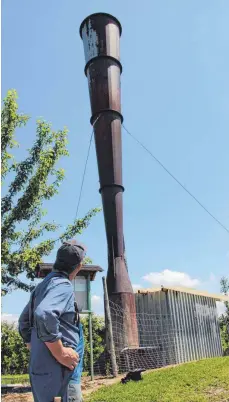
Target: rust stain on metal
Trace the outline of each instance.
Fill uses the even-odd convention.
[[[124,309],[136,315],[135,300],[125,260],[123,229],[123,194],[124,190],[122,178],[122,146],[121,127],[123,119],[121,112],[121,101],[120,78],[122,67],[120,60],[120,48],[119,43],[122,30],[121,25],[115,17],[104,13],[97,13],[86,18],[81,24],[80,33],[84,45],[85,61],[85,71],[88,81],[92,115],[91,122],[94,127],[95,141],[100,184],[100,191],[102,198],[108,249],[108,264],[107,283],[109,299],[116,302]],[[133,319],[132,328],[123,323],[124,329],[128,335],[130,346],[138,345],[137,322]]]

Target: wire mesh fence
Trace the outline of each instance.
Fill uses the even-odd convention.
[[[113,339],[118,372],[121,373],[137,370],[141,370],[152,369],[178,363],[178,352],[183,353],[177,350],[176,344],[177,330],[174,329],[172,317],[168,315],[140,313],[136,313],[136,317],[125,311],[118,305],[110,301],[109,304],[112,320]],[[95,375],[107,376],[112,375],[111,353],[109,336],[106,327],[103,334],[103,350],[94,360],[94,371]],[[139,346],[129,344],[127,334],[125,334],[125,328],[131,326],[134,319],[137,319]],[[90,372],[89,367],[85,367],[84,370]],[[125,327],[122,323],[125,322]]]

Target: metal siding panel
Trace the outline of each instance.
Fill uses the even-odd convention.
[[[208,303],[210,317],[211,323],[211,329],[212,347],[212,355],[213,357],[217,356],[216,347],[216,343],[217,339],[216,334],[216,330],[214,321],[213,310],[212,299],[209,298]]]
[[[145,303],[146,295],[140,295],[139,293],[138,312],[138,316],[137,314],[138,322],[139,334],[140,342],[140,346],[143,347],[144,345],[144,341],[145,323]]]
[[[136,306],[137,315],[138,323],[139,346],[143,346],[144,326],[144,322],[143,324],[144,318],[144,296],[146,295],[137,294],[136,296],[135,294]],[[138,318],[141,317],[140,319]]]
[[[186,335],[184,319],[183,312],[182,300],[181,293],[179,293],[177,294],[178,306],[178,311],[180,322],[181,339],[182,345],[183,362],[185,362],[187,360],[186,353]]]
[[[183,292],[184,301],[184,305],[185,317],[187,333],[187,339],[188,357],[188,361],[189,361],[193,360],[192,353],[192,340],[191,331],[190,318],[188,312],[188,294],[184,293]]]
[[[180,353],[181,363],[185,361],[184,348],[183,334],[182,317],[180,306],[180,302],[179,293],[177,292],[173,292],[173,296],[174,294],[176,296],[174,300],[175,301],[176,311],[177,320],[178,326],[177,331],[179,335],[179,347]]]
[[[157,326],[157,342],[159,349],[160,352],[157,353],[159,353],[160,365],[164,366],[166,364],[165,361],[165,356],[164,347],[163,340],[164,342],[163,333],[162,319],[161,310],[161,292],[157,292],[157,302],[155,305],[156,320]]]
[[[208,348],[206,336],[206,330],[204,317],[203,312],[203,304],[202,297],[198,295],[200,307],[200,313],[201,327],[202,341],[204,353],[204,357],[207,358],[208,356]]]
[[[215,306],[215,318],[216,322],[217,326],[216,324],[216,329],[218,334],[219,348],[219,355],[222,356],[223,356],[223,352],[222,343],[220,332],[219,320],[218,313],[216,305],[216,301],[214,299],[213,302]]]
[[[183,354],[183,353],[182,334],[181,329],[180,317],[178,311],[178,296],[177,292],[172,292],[173,296],[174,312],[174,314],[176,318],[176,326],[177,342],[178,354],[179,352],[178,359],[178,363],[182,363],[184,361]]]
[[[148,316],[146,317],[147,323],[147,325],[149,325],[148,321],[150,318],[151,316],[151,321],[153,321],[150,325],[150,332],[149,334],[149,330],[146,335],[146,339],[145,343],[147,347],[148,346],[154,345],[152,346],[157,346],[158,342],[157,335],[157,318],[155,315],[155,310],[157,303],[158,305],[157,296],[158,298],[157,294],[148,294],[147,299],[147,312]],[[150,313],[150,317],[149,315]]]
[[[191,353],[191,360],[195,360],[195,354],[194,337],[194,333],[193,316],[193,312],[191,308],[191,299],[190,294],[187,294],[187,313],[189,324],[189,333],[190,337]]]
[[[204,357],[207,358],[208,356],[207,351],[206,338],[205,325],[203,313],[203,308],[202,297],[200,296],[198,296],[199,300],[199,311],[201,326],[202,341],[204,353]]]
[[[171,356],[171,363],[169,364],[175,364],[176,362],[177,349],[176,346],[176,334],[173,327],[173,311],[171,301],[171,292],[167,290],[166,295],[167,310],[170,322],[171,344],[172,342],[173,346],[173,350],[174,356]]]
[[[213,323],[212,310],[211,303],[211,299],[209,298],[208,300],[206,297],[206,303],[208,307],[208,316],[210,332],[211,352],[211,357],[214,357],[215,355],[215,334],[214,330],[215,330]]]
[[[211,314],[208,301],[206,297],[204,298],[205,306],[206,312],[205,310],[206,317],[205,315],[206,320],[207,332],[208,337],[207,339],[208,341],[209,357],[213,357],[214,356],[213,347],[214,340],[213,337],[213,329],[211,321]]]
[[[185,295],[183,292],[179,295],[181,296],[181,301],[182,317],[184,329],[184,338],[185,344],[184,342],[185,354],[185,361],[189,361],[190,360],[189,353],[189,345],[188,332],[187,323],[185,307]]]
[[[149,312],[152,316],[154,320],[153,332],[154,334],[154,344],[157,348],[155,351],[154,357],[156,360],[156,364],[158,368],[164,364],[163,359],[163,341],[162,324],[161,320],[160,301],[160,296],[161,292],[157,292],[152,294],[151,295],[151,302],[149,308]]]
[[[212,341],[212,333],[210,316],[210,312],[208,307],[208,303],[207,302],[206,297],[203,297],[204,305],[205,309],[204,311],[206,327],[206,331],[207,349],[208,357],[212,357],[213,356]]]
[[[176,353],[177,355],[176,348],[176,334],[173,326],[172,307],[170,303],[171,296],[171,292],[164,292],[165,296],[165,308],[166,306],[165,314],[167,314],[166,318],[168,335],[167,337],[168,341],[167,350],[169,360],[169,364],[175,364],[176,362]]]
[[[211,299],[209,298],[208,302],[211,316],[211,320],[212,334],[213,354],[213,356],[217,356],[218,355],[217,348],[218,338],[217,333],[216,326],[214,318],[214,308],[213,299]]]
[[[148,346],[148,345],[150,341],[148,332],[147,328],[148,322],[148,316],[147,316],[150,312],[150,296],[149,294],[145,294],[144,297],[143,306],[145,315],[144,316],[144,325],[142,330],[143,334],[142,338],[143,346]],[[152,344],[154,341],[154,334],[152,330],[151,340],[152,338]]]
[[[213,298],[212,300],[213,306],[213,311],[215,326],[216,330],[217,348],[217,356],[222,356],[223,354],[222,344],[220,332],[219,322],[218,313],[217,309],[216,302]]]
[[[166,302],[165,296],[166,298],[165,292],[161,291],[160,294],[160,302],[159,307],[161,322],[160,329],[161,333],[162,345],[162,362],[163,366],[170,364],[169,361],[169,357],[168,353],[169,351],[168,344],[170,341],[170,337],[168,325],[167,320],[166,313],[165,300]]]
[[[182,333],[183,349],[184,361],[187,361],[187,341],[186,326],[184,314],[183,303],[183,299],[182,294],[180,291],[178,298],[179,296],[179,308],[181,315],[181,323]]]
[[[197,358],[198,360],[202,358],[203,358],[204,352],[203,353],[203,348],[201,334],[201,325],[199,316],[198,311],[198,296],[196,295],[194,295],[194,301],[193,299],[194,304],[195,314],[196,319],[197,335]]]
[[[192,329],[190,317],[190,313],[188,307],[189,302],[188,297],[189,295],[184,293],[185,301],[185,305],[186,321],[187,325],[188,343],[189,357],[189,361],[192,361],[193,359],[193,354],[192,337]]]
[[[198,360],[199,356],[198,347],[198,329],[196,313],[195,304],[195,297],[194,295],[190,295],[190,308],[192,312],[192,316],[193,334],[193,340],[194,352],[194,356],[195,360]]]
[[[208,308],[208,316],[210,332],[210,338],[211,348],[210,346],[211,353],[211,357],[214,357],[215,355],[215,334],[214,330],[215,330],[213,323],[212,310],[211,303],[211,299],[209,298],[208,300],[206,297],[206,301]]]
[[[179,328],[177,316],[176,312],[176,308],[175,303],[176,293],[172,291],[168,291],[168,297],[170,309],[171,322],[171,326],[174,334],[174,348],[175,350],[174,363],[181,363],[181,355],[179,339]]]
[[[191,307],[193,311],[193,321],[195,336],[194,342],[195,344],[195,359],[198,360],[199,358],[198,338],[199,334],[198,333],[198,322],[196,310],[196,300],[194,295],[192,295],[191,300]]]
[[[209,299],[205,298],[207,299],[206,301],[208,308],[209,319],[210,333],[211,351],[211,357],[215,357],[216,356],[215,349],[215,329],[213,320],[212,311],[212,306],[210,297]]]
[[[209,316],[206,303],[206,299],[205,297],[201,297],[202,305],[203,311],[202,309],[204,328],[204,333],[205,341],[206,353],[207,357],[211,357],[211,338],[210,340],[211,332],[209,322]]]
[[[201,358],[206,358],[206,349],[204,340],[204,336],[203,323],[201,311],[201,300],[199,295],[196,296],[197,301],[197,305],[196,303],[197,309],[197,313],[199,321],[199,326],[200,342],[202,353]]]
[[[215,322],[215,305],[214,307],[215,301],[212,299],[210,299],[211,310],[212,318],[212,322],[214,334],[214,356],[218,356],[219,342],[217,330],[217,322]],[[217,314],[217,311],[216,312]],[[218,314],[217,315],[218,317]]]
[[[217,356],[222,356],[223,354],[222,344],[220,332],[219,321],[218,313],[217,309],[216,302],[213,298],[212,300],[213,308],[213,315],[216,331],[216,344]]]
[[[189,295],[191,296],[190,301],[190,306],[192,310],[193,324],[193,338],[194,348],[195,360],[198,360],[199,358],[198,338],[198,323],[196,314],[195,301],[195,296],[193,295]]]

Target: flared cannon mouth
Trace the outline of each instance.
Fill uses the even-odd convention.
[[[83,27],[87,21],[95,17],[99,17],[98,16],[110,18],[112,20],[118,25],[120,33],[120,37],[122,33],[122,28],[121,24],[117,18],[112,15],[108,13],[98,12],[100,13],[94,13],[85,18],[81,24],[79,30],[81,38],[82,38],[82,31]]]

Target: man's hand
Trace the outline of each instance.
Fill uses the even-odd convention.
[[[52,354],[58,362],[71,370],[75,370],[74,369],[77,365],[79,361],[79,356],[72,348],[68,348],[64,347],[60,339],[57,341],[52,343],[48,342],[45,343],[48,348]]]
[[[77,365],[78,365],[79,359],[79,355],[72,349],[63,347],[62,353],[61,354],[57,359],[59,363],[67,367],[71,370],[74,370]]]
[[[26,346],[28,350],[31,350],[31,344],[29,343],[27,343]]]

